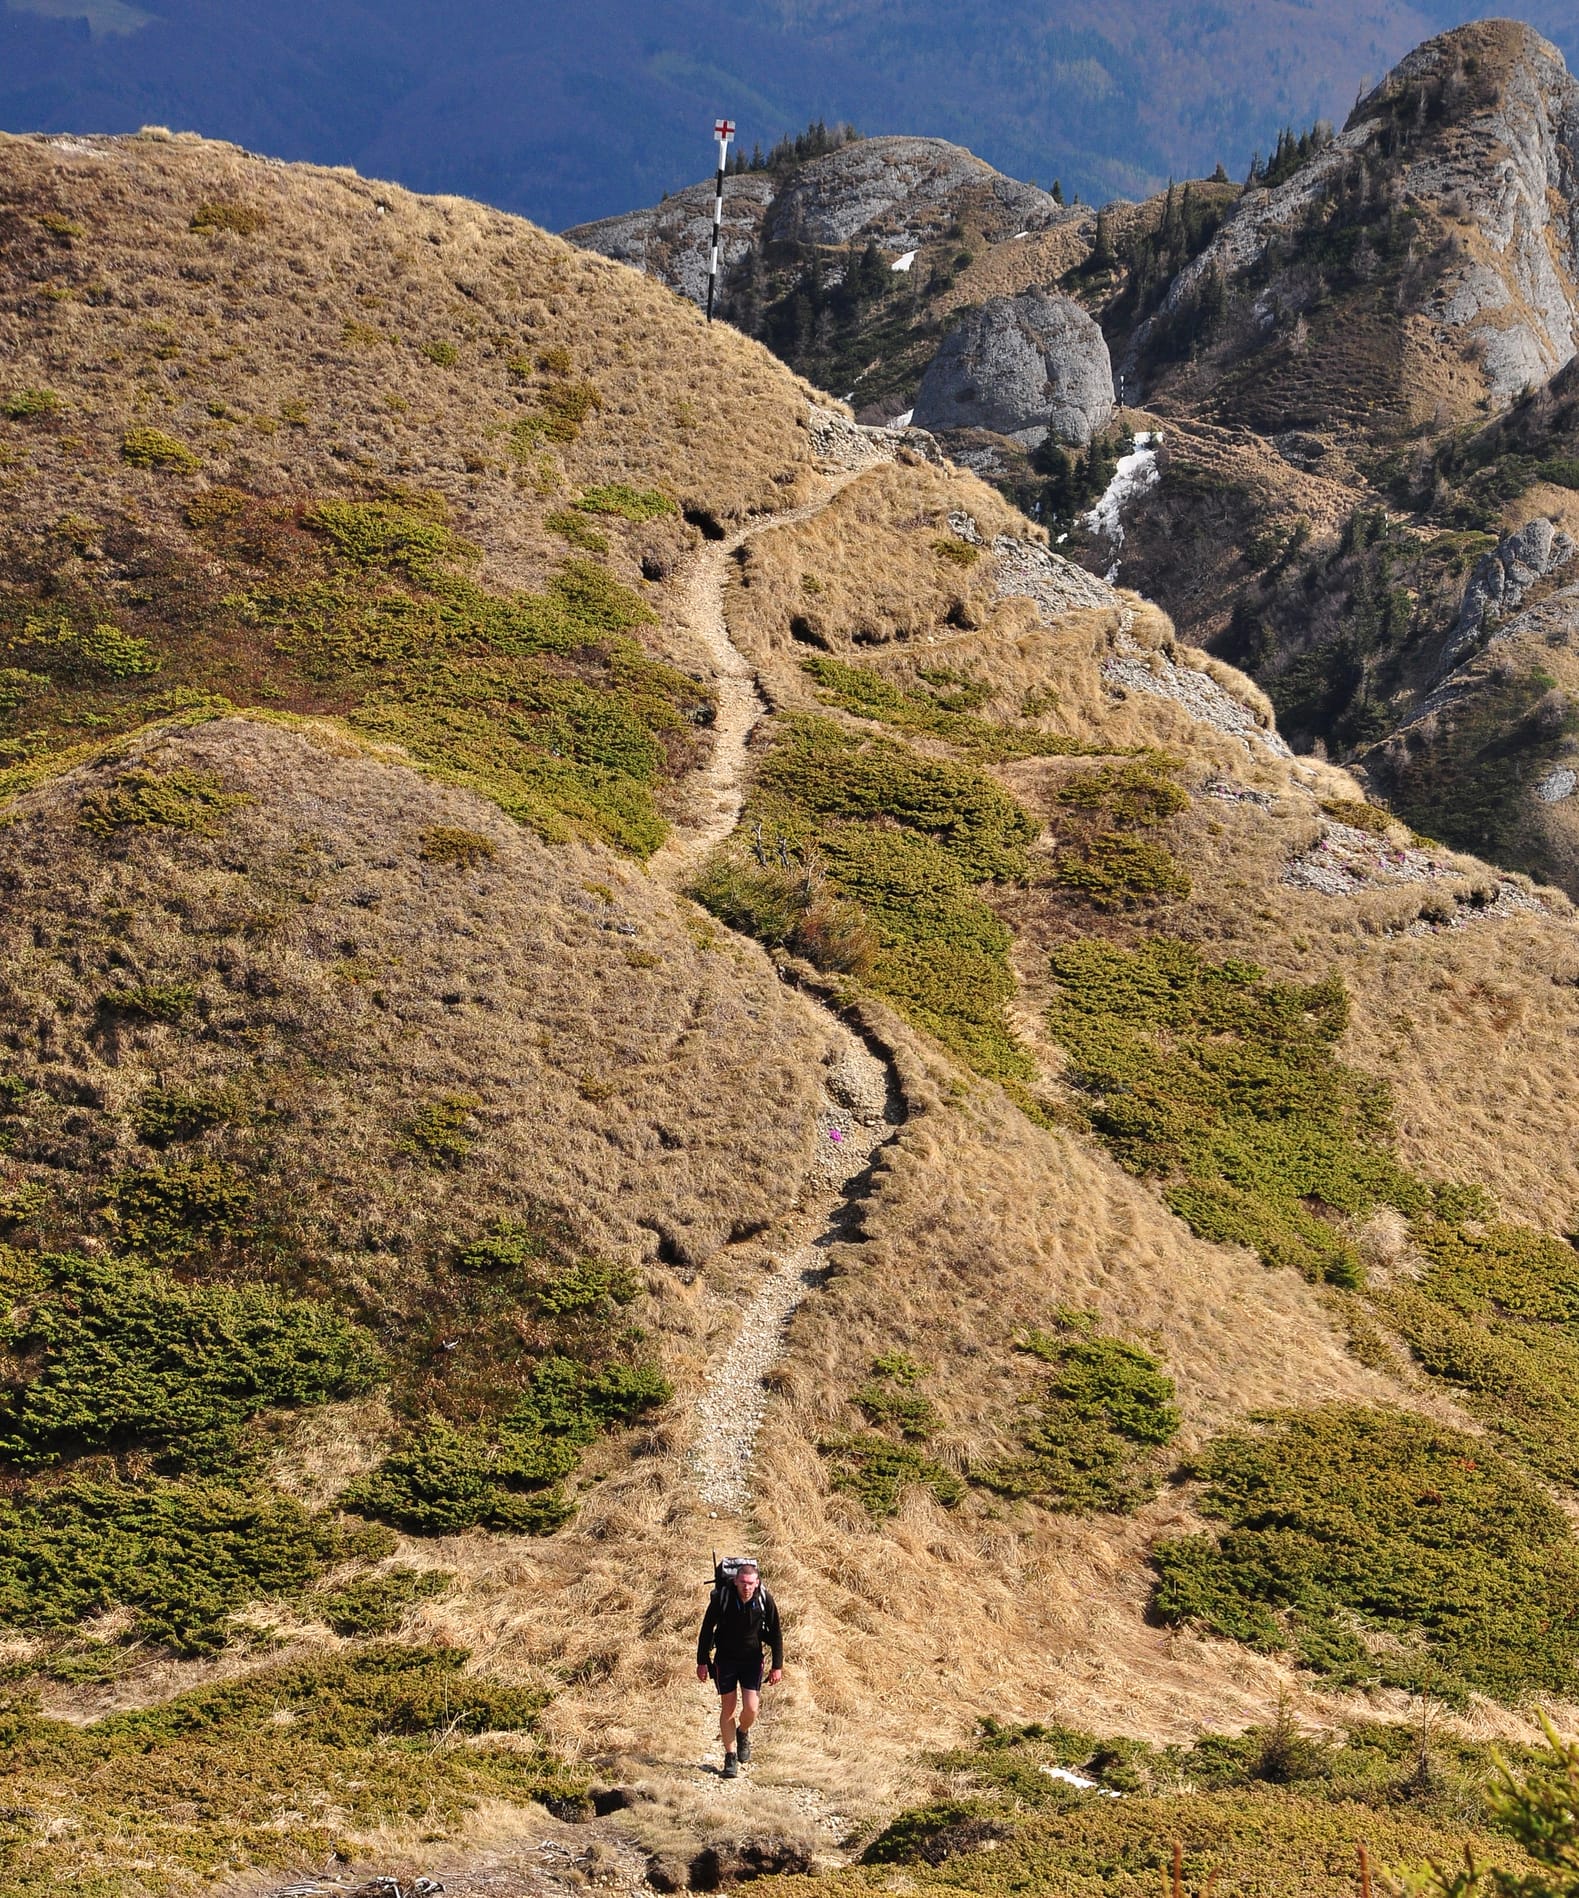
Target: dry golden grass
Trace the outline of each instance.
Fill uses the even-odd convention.
[[[14,210],[0,277],[0,347],[6,388],[53,388],[64,405],[46,425],[0,422],[0,488],[19,533],[41,534],[66,512],[103,522],[128,511],[159,532],[173,558],[203,560],[181,510],[209,484],[289,498],[393,481],[443,494],[460,531],[484,547],[484,577],[494,585],[533,587],[565,549],[543,527],[544,516],[594,483],[655,487],[724,521],[787,504],[808,469],[804,385],[762,350],[640,274],[575,248],[523,221],[460,199],[426,198],[340,170],[278,164],[199,138],[61,140],[0,135],[0,188]],[[574,441],[543,440],[516,454],[510,434],[555,382],[592,385],[598,400]],[[121,441],[134,426],[157,426],[199,457],[192,476],[125,463]],[[615,568],[631,579],[649,542],[670,561],[694,535],[661,522],[618,540]],[[191,228],[202,206],[235,204],[265,220],[252,231]],[[63,247],[40,220],[64,217],[81,232]]]
[[[761,953],[714,930],[607,852],[542,846],[479,798],[430,786],[398,763],[329,749],[306,733],[235,719],[149,734],[17,801],[0,837],[6,903],[0,942],[10,1059],[31,1074],[43,1059],[62,1121],[78,1093],[95,1104],[94,1162],[76,1182],[30,1168],[62,1193],[63,1234],[95,1232],[95,1184],[131,1152],[122,1113],[156,1076],[277,1095],[286,1115],[269,1128],[270,1213],[292,1233],[292,1247],[384,1297],[420,1278],[440,1250],[536,1195],[573,1210],[593,1246],[694,1271],[737,1232],[770,1220],[813,1154],[818,1063],[831,1041],[819,1015],[779,983]],[[103,841],[75,821],[82,797],[131,768],[206,771],[246,799],[208,836],[144,827]],[[422,1101],[474,1095],[474,1158],[458,1171],[401,1162],[397,1130]],[[100,993],[130,983],[190,984],[198,994],[184,1021],[104,1024]],[[496,853],[475,868],[425,859],[424,837],[444,824],[486,836]],[[48,1022],[42,1043],[24,1024]]]
[[[973,517],[984,542],[1006,532],[1029,536],[1037,532],[992,489],[968,472],[923,463],[877,465],[844,488],[832,503],[807,522],[757,535],[746,550],[726,603],[731,634],[774,691],[788,688],[796,658],[821,649],[837,651],[950,635],[961,628],[1022,623],[1023,608],[994,603],[990,559],[983,553],[965,566],[939,550],[939,543],[965,549],[950,533],[948,516],[959,511]]]

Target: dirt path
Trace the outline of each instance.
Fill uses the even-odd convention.
[[[759,534],[800,523],[819,514],[860,471],[852,469],[827,478],[824,492],[811,504],[753,522],[718,541],[705,542],[694,557],[680,602],[679,618],[693,631],[713,663],[718,702],[713,753],[692,788],[694,814],[689,823],[677,823],[668,839],[648,862],[649,873],[671,887],[681,887],[712,849],[732,833],[742,804],[746,748],[753,728],[767,710],[750,664],[730,638],[724,607],[724,595],[731,563],[738,549]]]
[[[886,1055],[820,1002],[843,1045],[839,1060],[826,1071],[818,1112],[816,1154],[774,1256],[694,1409],[690,1469],[697,1497],[717,1519],[721,1548],[735,1527],[750,1536],[751,1463],[768,1396],[765,1378],[782,1357],[788,1324],[798,1304],[823,1276],[827,1249],[853,1234],[870,1187],[874,1157],[896,1134],[905,1114],[896,1072]],[[685,583],[679,611],[714,663],[718,705],[713,754],[693,787],[691,814],[649,862],[650,875],[681,890],[711,850],[733,832],[743,803],[748,739],[767,709],[751,665],[730,638],[723,600],[734,554],[749,538],[814,517],[862,470],[858,467],[831,474],[813,504],[759,521],[698,550]],[[676,1759],[647,1763],[646,1784],[666,1803],[685,1814],[692,1839],[806,1836],[825,1860],[836,1860],[848,1823],[820,1790],[776,1769],[771,1753],[737,1782],[718,1778],[717,1704],[699,1695]],[[424,1869],[451,1898],[582,1898],[589,1886],[604,1886],[610,1898],[650,1898],[647,1855],[613,1816],[570,1828],[552,1822],[492,1853],[458,1844],[426,1857]],[[327,1876],[290,1886],[248,1885],[275,1898],[430,1898],[411,1872],[384,1876]]]
[[[802,1299],[819,1280],[828,1248],[850,1235],[869,1185],[873,1156],[894,1134],[903,1113],[895,1077],[887,1061],[828,1009],[844,1045],[842,1057],[827,1079],[819,1116],[817,1156],[771,1269],[745,1310],[731,1347],[720,1359],[695,1409],[691,1465],[699,1499],[721,1518],[749,1518],[751,1461],[767,1398],[765,1380],[782,1355],[788,1322]],[[723,602],[733,556],[748,539],[814,518],[861,470],[850,469],[828,476],[819,498],[803,507],[762,520],[699,549],[687,578],[680,612],[713,661],[719,705],[713,753],[694,790],[694,814],[649,861],[650,874],[673,887],[682,887],[708,854],[734,830],[743,804],[748,740],[767,708],[750,663],[731,639]]]

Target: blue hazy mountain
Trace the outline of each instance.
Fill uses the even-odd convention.
[[[1067,0],[628,0],[451,0],[248,0],[0,0],[0,127],[12,130],[129,130],[149,121],[225,138],[277,156],[341,163],[418,188],[471,194],[556,228],[644,203],[707,172],[714,114],[733,115],[747,150],[816,119],[954,138],[1005,170],[1097,199],[1152,190],[1169,175],[1201,174],[1221,158],[1237,175],[1283,124],[1344,116],[1358,89],[1417,41],[1463,19],[1497,12],[1430,0],[1180,0],[1109,0],[1100,8]],[[1533,0],[1522,17],[1579,55],[1579,13],[1569,0]]]

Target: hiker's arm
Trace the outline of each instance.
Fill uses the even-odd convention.
[[[776,1601],[770,1601],[769,1605],[770,1611],[764,1631],[771,1646],[771,1671],[774,1676],[781,1674],[783,1667],[783,1638],[781,1621]]]
[[[717,1606],[710,1600],[700,1629],[697,1646],[696,1661],[700,1678],[707,1678],[706,1671],[711,1660],[717,1621]]]

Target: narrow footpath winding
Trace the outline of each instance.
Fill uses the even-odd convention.
[[[903,1117],[902,1099],[891,1063],[820,1002],[843,1044],[841,1058],[828,1074],[819,1106],[817,1155],[773,1264],[744,1313],[729,1349],[719,1359],[695,1407],[691,1465],[698,1498],[721,1519],[749,1520],[751,1468],[767,1397],[766,1378],[782,1357],[789,1319],[821,1276],[826,1252],[855,1229],[877,1151],[893,1137]],[[696,786],[696,818],[679,828],[649,862],[650,873],[673,888],[682,888],[709,853],[735,830],[744,799],[747,749],[753,729],[767,709],[751,665],[730,637],[723,601],[736,550],[756,535],[810,520],[822,511],[860,470],[848,470],[829,477],[823,494],[806,506],[761,520],[698,550],[686,580],[680,612],[713,659],[719,703],[713,753]]]

